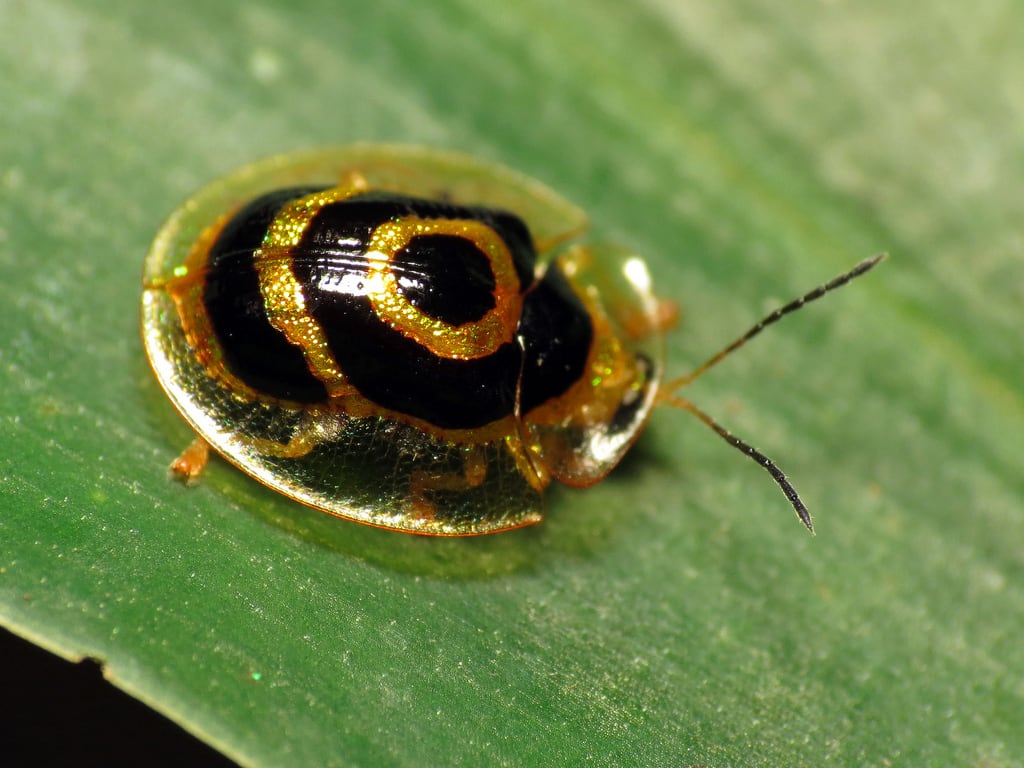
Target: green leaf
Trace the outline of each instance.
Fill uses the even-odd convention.
[[[1024,492],[1021,324],[1024,290],[1021,8],[996,0],[915,7],[880,3],[684,3],[668,0],[493,4],[467,0],[170,5],[43,0],[0,4],[0,277],[0,615],[6,626],[69,658],[98,657],[114,682],[246,765],[958,765],[1021,766],[1024,753]],[[160,222],[197,187],[241,164],[275,152],[358,140],[410,142],[460,148],[540,178],[591,213],[594,237],[628,243],[648,259],[662,294],[682,303],[683,324],[669,339],[670,373],[682,373],[770,309],[879,250],[894,255],[881,269],[784,323],[687,390],[687,395],[782,464],[815,514],[818,537],[808,537],[769,478],[686,414],[663,409],[622,467],[592,490],[553,490],[543,526],[472,541],[424,539],[344,523],[290,504],[219,461],[192,490],[167,481],[164,468],[190,438],[146,368],[137,330],[141,261]]]

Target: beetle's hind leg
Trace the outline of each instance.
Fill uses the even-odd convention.
[[[206,440],[197,436],[191,444],[172,462],[168,469],[168,474],[189,486],[196,484],[208,461],[210,447]]]
[[[476,488],[483,484],[487,476],[488,468],[486,455],[481,446],[470,446],[465,449],[462,472],[417,470],[411,474],[409,498],[410,504],[417,517],[427,520],[433,519],[437,513],[437,505],[431,497],[433,493],[440,491],[457,492]]]
[[[303,458],[324,443],[336,439],[344,427],[346,417],[315,410],[304,414],[286,443],[267,438],[252,438],[250,443],[254,450],[261,454],[277,458],[292,459]]]
[[[335,438],[343,426],[343,419],[324,419],[320,412],[306,414],[296,426],[287,442],[281,442],[268,438],[242,438],[248,447],[260,454],[277,458],[294,459],[303,458],[324,442]],[[190,486],[197,483],[209,460],[210,445],[205,439],[197,436],[194,440],[169,466],[168,471],[171,476]]]

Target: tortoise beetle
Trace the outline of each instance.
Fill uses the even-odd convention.
[[[542,493],[553,479],[572,486],[589,486],[606,476],[636,440],[657,402],[689,410],[770,472],[810,530],[810,515],[776,464],[726,430],[676,392],[774,321],[873,267],[882,257],[873,258],[777,311],[686,377],[662,384],[663,332],[672,319],[671,304],[655,299],[645,262],[625,250],[571,243],[586,227],[586,215],[546,187],[508,169],[457,154],[413,147],[364,144],[278,157],[248,166],[206,187],[171,215],[145,259],[141,320],[145,351],[162,388],[199,437],[171,466],[173,473],[192,482],[205,466],[209,446],[259,481],[291,498],[335,516],[405,532],[452,536],[492,533],[536,523],[542,519]]]

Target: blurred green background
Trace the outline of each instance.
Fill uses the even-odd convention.
[[[1021,319],[1024,312],[1024,137],[1024,8],[1006,0],[913,5],[828,1],[684,3],[671,0],[482,3],[477,0],[148,4],[124,1],[0,0],[0,616],[5,626],[68,658],[97,657],[117,684],[245,765],[847,765],[1024,766],[1024,490]],[[218,461],[197,489],[167,482],[164,468],[190,437],[148,371],[136,330],[142,259],[160,222],[201,184],[265,154],[358,140],[399,141],[461,149],[540,178],[591,213],[594,237],[628,243],[648,259],[662,294],[683,304],[683,324],[669,339],[669,373],[682,373],[772,307],[882,249],[894,255],[879,271],[781,325],[686,393],[781,463],[815,514],[818,537],[808,537],[769,478],[685,414],[662,410],[623,467],[594,489],[552,491],[544,526],[478,540],[432,540],[358,527],[297,507]]]

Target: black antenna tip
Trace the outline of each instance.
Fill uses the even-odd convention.
[[[779,468],[764,456],[764,460],[759,462],[769,471],[788,499],[800,520],[811,534],[815,535],[812,520],[809,511],[800,498],[795,489]]]
[[[806,508],[802,508],[797,510],[798,515],[800,519],[812,536],[816,535],[810,515]]]
[[[888,254],[884,252],[875,255],[864,260],[854,267],[849,274],[853,277],[864,273],[871,269],[882,261],[888,258]]]

